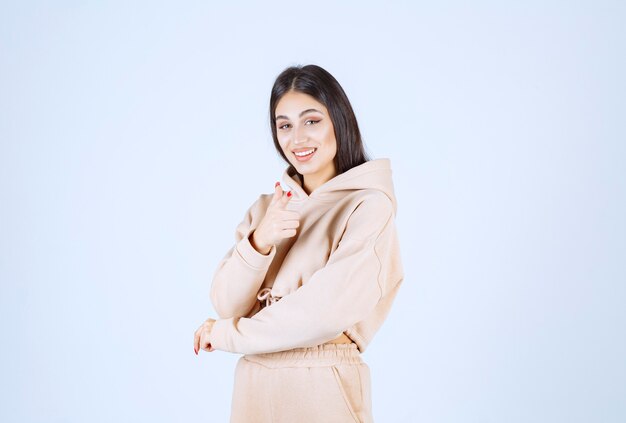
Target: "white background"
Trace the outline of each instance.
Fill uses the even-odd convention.
[[[4,422],[227,422],[237,355],[221,352],[193,354],[193,332],[206,317],[215,317],[208,296],[211,274],[234,240],[234,228],[257,195],[271,192],[284,167],[271,142],[268,115],[270,89],[276,76],[288,65],[314,63],[330,71],[344,87],[354,107],[368,152],[375,158],[390,157],[399,207],[397,219],[406,278],[389,317],[363,356],[372,371],[375,422],[623,422],[626,418],[626,308],[625,35],[623,2],[437,2],[265,2],[190,2],[3,2],[0,8],[0,290],[1,365],[0,420]]]

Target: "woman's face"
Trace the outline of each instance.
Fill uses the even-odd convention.
[[[310,95],[289,90],[279,101],[275,111],[277,139],[285,155],[300,174],[305,175],[305,181],[313,181],[318,185],[335,176],[336,172],[333,160],[337,150],[337,145],[332,122],[326,107]],[[295,153],[307,154],[300,157]]]

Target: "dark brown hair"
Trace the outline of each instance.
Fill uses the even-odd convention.
[[[297,175],[303,183],[302,177],[291,164],[285,155],[278,141],[275,114],[276,107],[282,96],[291,91],[307,94],[313,97],[327,108],[332,122],[337,143],[337,152],[334,158],[335,167],[338,175],[369,160],[365,151],[356,117],[346,94],[339,83],[329,72],[317,65],[311,64],[304,66],[300,65],[288,67],[279,74],[272,88],[270,100],[270,124],[275,148],[288,165],[288,173],[292,176]]]

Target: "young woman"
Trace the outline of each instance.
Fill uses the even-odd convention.
[[[372,422],[370,367],[360,357],[386,318],[403,279],[403,272],[395,223],[397,205],[392,182],[390,160],[386,158],[370,160],[366,157],[355,115],[344,91],[334,77],[318,65],[288,67],[276,79],[270,97],[270,121],[275,147],[288,165],[282,176],[282,182],[290,188],[285,192],[277,181],[272,194],[261,194],[249,208],[236,230],[236,242],[223,258],[213,276],[209,297],[220,319],[207,319],[194,334],[194,352],[219,350],[244,354],[237,362],[231,408],[231,422]]]

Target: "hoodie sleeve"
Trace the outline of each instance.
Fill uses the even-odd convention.
[[[214,273],[210,289],[210,299],[215,310],[219,317],[223,319],[246,315],[254,305],[257,300],[256,296],[276,252],[276,247],[272,246],[270,252],[266,255],[260,253],[250,243],[249,236],[254,230],[263,216],[261,196],[248,209],[242,221],[237,225],[235,233],[235,243],[221,260]]]
[[[382,194],[368,197],[357,206],[348,219],[345,230],[337,247],[330,256],[325,266],[314,273],[304,285],[250,317],[233,317],[217,320],[212,329],[210,340],[213,348],[236,353],[253,354],[286,350],[294,348],[315,346],[335,338],[354,324],[365,318],[375,307],[383,295],[383,268],[385,250],[380,248],[395,230],[393,205],[388,197]]]

